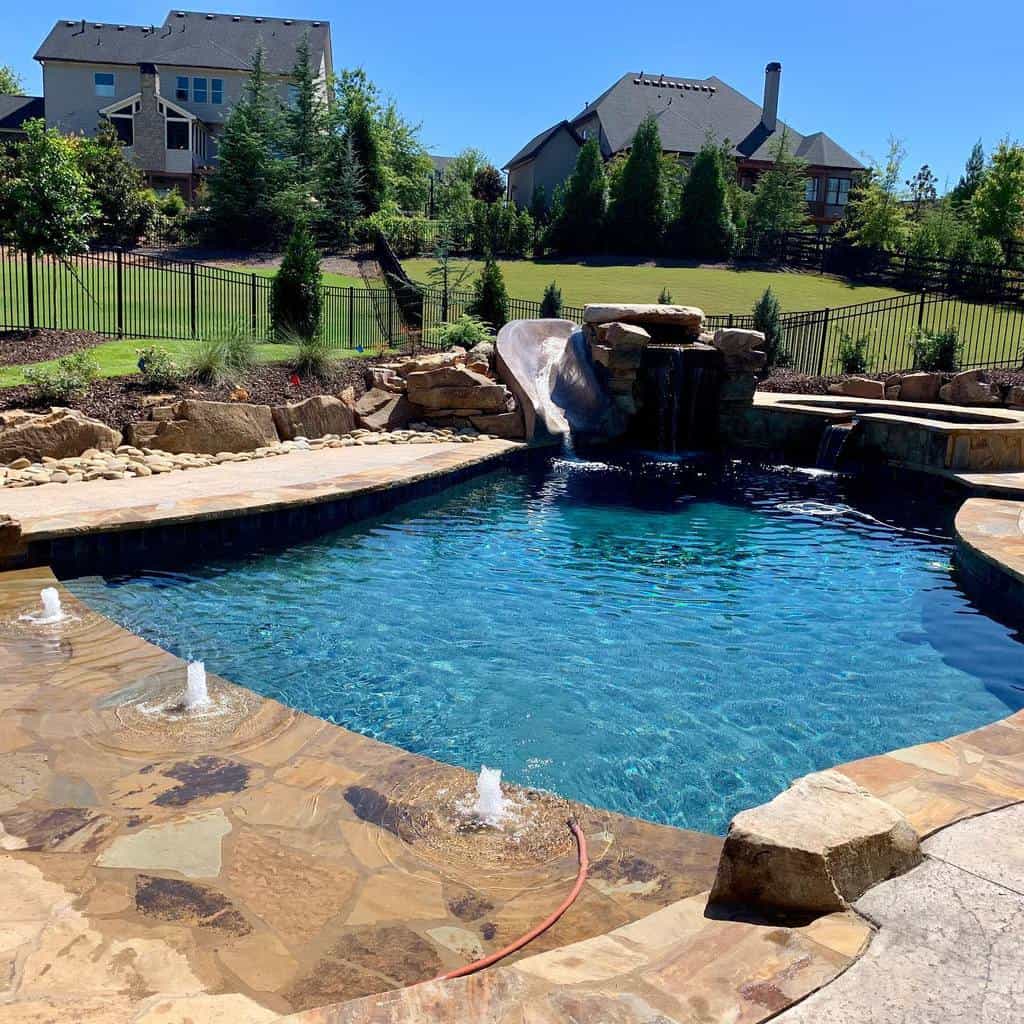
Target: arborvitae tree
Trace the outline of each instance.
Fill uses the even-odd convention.
[[[610,245],[624,252],[641,253],[655,251],[660,245],[665,228],[662,175],[662,146],[656,118],[653,114],[648,114],[637,129],[630,151],[616,183],[608,211]]]
[[[549,213],[547,199],[544,187],[538,184],[534,188],[531,197],[529,207],[529,211],[535,224],[539,226],[547,223]]]
[[[798,230],[806,223],[808,217],[806,195],[806,163],[792,155],[788,143],[787,134],[784,129],[778,140],[771,149],[772,166],[760,176],[755,187],[748,222],[751,233],[755,236],[775,235]]]
[[[502,198],[505,192],[504,182],[500,173],[493,165],[489,163],[478,169],[474,175],[471,191],[474,198],[489,204],[495,203]]]
[[[965,166],[965,170],[951,194],[954,204],[962,205],[970,202],[978,188],[985,173],[985,156],[982,142],[980,138],[973,146]]]
[[[351,241],[354,224],[364,212],[360,197],[363,177],[349,135],[332,134],[327,140],[321,169],[319,190],[321,223],[326,234],[340,245],[345,246]]]
[[[561,319],[563,303],[562,294],[556,283],[552,281],[544,290],[539,316],[543,319]]]
[[[271,320],[275,335],[281,341],[297,336],[301,339],[313,339],[319,335],[321,319],[321,297],[320,290],[321,276],[319,255],[306,221],[302,219],[296,223],[286,247],[280,268],[273,279],[270,300]]]
[[[682,192],[679,217],[673,228],[674,246],[681,254],[695,259],[720,260],[729,257],[735,242],[735,230],[728,199],[728,190],[721,148],[709,139],[695,157]]]
[[[211,219],[219,237],[226,237],[243,246],[261,244],[272,235],[274,227],[273,202],[281,180],[280,160],[277,156],[279,117],[267,84],[262,47],[257,47],[251,59],[250,71],[240,99],[229,114],[219,141],[217,170],[210,180],[210,205]]]
[[[284,114],[282,139],[284,151],[291,161],[292,170],[299,180],[308,183],[313,181],[321,158],[326,137],[326,109],[311,61],[308,35],[304,35],[296,48],[296,60],[292,71],[293,87],[292,99]]]
[[[671,305],[673,302],[673,298],[671,292],[667,287],[663,287],[659,295],[657,302],[660,304]]]
[[[362,171],[362,181],[359,193],[359,198],[366,212],[370,214],[378,211],[384,203],[386,195],[386,184],[378,137],[371,112],[367,104],[363,102],[354,102],[350,115],[349,134],[355,155]]]
[[[96,136],[81,140],[79,152],[80,165],[85,174],[97,206],[96,235],[105,243],[128,247],[134,246],[150,224],[156,209],[150,193],[145,192],[145,183],[142,173],[137,166],[126,158],[114,127],[106,120],[100,122]]]
[[[591,137],[580,149],[574,171],[560,195],[560,208],[552,223],[551,236],[552,245],[561,252],[575,254],[592,252],[598,249],[601,243],[605,216],[606,196],[606,185],[603,161],[597,140]]]
[[[467,308],[467,312],[489,325],[496,332],[509,321],[509,299],[501,269],[492,257],[488,257],[480,274],[473,286],[474,298]]]
[[[770,286],[755,304],[753,310],[754,329],[762,332],[765,336],[766,365],[768,369],[785,363],[785,356],[781,349],[782,335],[780,324],[780,307],[778,299]]]

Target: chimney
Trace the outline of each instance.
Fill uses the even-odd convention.
[[[139,70],[141,99],[144,105],[151,99],[158,95],[160,91],[159,74],[157,66],[150,62],[143,62],[138,65]]]
[[[774,131],[777,125],[778,103],[782,65],[778,62],[770,62],[765,69],[765,82],[761,124],[770,132]]]

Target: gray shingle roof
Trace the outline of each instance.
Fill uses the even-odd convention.
[[[44,116],[44,102],[42,97],[34,97],[15,95],[0,95],[0,132],[13,132],[20,131],[24,122],[32,118],[40,118]]]
[[[784,129],[795,152],[810,163],[856,169],[862,164],[822,132],[805,137],[779,120],[775,133],[767,131],[761,123],[761,105],[750,100],[718,78],[694,79],[631,72],[626,74],[572,119],[569,126],[577,125],[597,114],[612,153],[628,149],[639,124],[650,111],[657,117],[663,147],[666,151],[690,154],[698,152],[709,134],[719,141],[730,140],[735,156],[757,161],[770,161],[773,145]],[[525,159],[543,145],[558,125],[535,138],[509,162],[510,166]]]
[[[113,64],[164,63],[173,65],[242,71],[248,68],[251,55],[259,43],[263,46],[267,72],[277,75],[288,75],[294,66],[296,46],[308,32],[313,67],[318,68],[326,50],[330,70],[330,30],[328,22],[171,10],[160,27],[63,20],[57,22],[35,54],[37,60],[76,61]]]
[[[503,169],[507,170],[533,157],[558,131],[564,127],[575,137],[578,144],[582,141],[568,121],[563,120],[550,127],[533,138],[505,164]]]

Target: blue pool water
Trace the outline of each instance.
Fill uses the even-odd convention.
[[[803,772],[979,726],[1023,706],[1021,647],[1006,628],[978,612],[958,590],[950,569],[949,511],[930,498],[881,506],[851,483],[734,465],[707,471],[676,463],[624,457],[613,465],[558,460],[523,472],[497,473],[373,520],[294,547],[199,565],[188,573],[70,581],[70,588],[98,610],[182,656],[204,659],[212,670],[298,708],[402,747],[467,767],[498,766],[513,780],[656,821],[722,833],[735,811],[768,799]]]

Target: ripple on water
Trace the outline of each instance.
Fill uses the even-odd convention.
[[[70,588],[100,611],[183,657],[203,659],[211,670],[292,706],[394,744],[475,770],[482,762],[503,768],[504,778],[651,820],[721,832],[736,811],[769,798],[802,773],[869,754],[949,735],[991,721],[1022,705],[1020,646],[1006,629],[976,611],[950,576],[949,512],[927,498],[890,503],[844,479],[601,456],[602,464],[564,460],[523,473],[495,474],[315,541],[233,560],[213,560],[186,573],[69,581]]]

